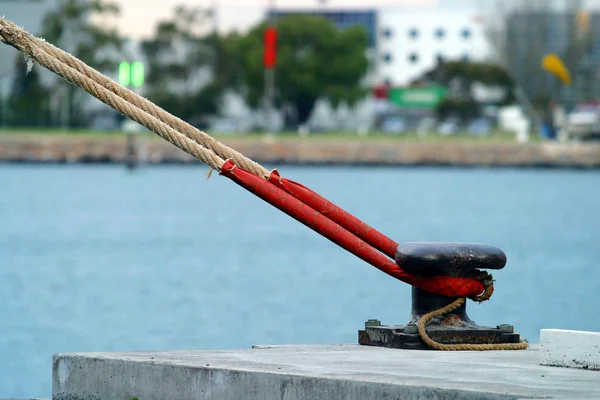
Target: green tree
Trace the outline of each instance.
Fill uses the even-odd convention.
[[[122,46],[122,40],[118,33],[115,29],[108,28],[103,24],[93,22],[92,17],[103,18],[119,15],[120,10],[117,4],[99,0],[82,1],[78,0],[59,0],[56,8],[44,16],[41,36],[47,40],[72,54],[94,68],[102,71],[115,70],[120,60],[119,52]],[[70,127],[82,126],[86,124],[86,119],[83,111],[84,98],[86,94],[64,81],[60,80],[56,84],[55,91],[63,94],[63,103],[58,111],[62,117],[63,125]]]
[[[425,73],[421,81],[433,82],[450,87],[450,91],[444,100],[438,105],[437,112],[439,117],[444,118],[453,114],[457,115],[464,119],[474,118],[481,114],[481,105],[473,96],[473,86],[477,83],[490,87],[498,87],[504,90],[505,96],[497,105],[506,105],[515,102],[514,89],[514,81],[506,69],[499,65],[491,63],[477,63],[462,61],[441,62],[433,69]]]
[[[19,54],[16,59],[16,72],[14,80],[12,84],[10,96],[7,103],[7,110],[6,121],[9,126],[24,127],[31,127],[44,126],[49,124],[49,93],[47,89],[43,87],[40,81],[37,67],[33,68],[29,73],[25,73],[27,66],[24,57]]]
[[[221,39],[215,34],[206,33],[211,14],[210,10],[195,7],[177,6],[172,18],[158,24],[153,38],[142,43],[142,50],[148,63],[148,74],[146,82],[146,96],[161,107],[194,125],[201,126],[206,123],[206,116],[217,112],[224,87],[224,81],[216,78],[224,76],[219,71],[219,52],[221,48]]]
[[[334,24],[322,17],[302,15],[290,15],[279,19],[276,24],[278,31],[278,48],[277,65],[275,73],[275,100],[277,106],[293,109],[297,117],[297,122],[301,124],[307,120],[318,98],[327,99],[336,105],[343,101],[352,104],[366,94],[360,83],[368,71],[367,46],[367,33],[362,27],[356,27],[340,30]],[[263,39],[267,24],[260,24],[243,37],[229,38],[236,43],[229,43],[230,47],[236,48],[237,69],[233,71],[241,84],[239,88],[253,108],[259,106],[264,94]]]

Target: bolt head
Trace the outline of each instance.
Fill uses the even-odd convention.
[[[404,333],[407,334],[418,334],[418,329],[417,325],[411,324],[404,326]]]
[[[497,329],[504,333],[514,333],[514,328],[512,325],[508,324],[502,324],[497,326]]]

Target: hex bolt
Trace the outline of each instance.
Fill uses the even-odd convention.
[[[417,325],[411,324],[404,326],[404,333],[407,334],[418,334],[418,329]]]
[[[375,319],[370,319],[365,322],[365,327],[368,327],[381,326],[381,322],[379,320]]]
[[[502,325],[498,325],[497,328],[498,329],[502,332],[507,334],[514,333],[514,326],[509,324],[500,324]]]

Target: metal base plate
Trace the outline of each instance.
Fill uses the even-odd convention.
[[[472,327],[466,328],[462,327],[442,326],[427,326],[427,332],[434,341],[444,344],[485,344],[516,343],[520,343],[520,335],[509,325],[500,325],[496,328],[490,327]],[[373,325],[371,322],[371,326],[367,325],[364,330],[359,330],[358,335],[358,342],[362,345],[375,346],[402,349],[424,350],[430,349],[420,338],[416,325]]]

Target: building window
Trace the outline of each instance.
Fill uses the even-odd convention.
[[[444,29],[440,27],[435,30],[435,36],[439,39],[440,39],[444,38],[445,34],[445,30]]]
[[[463,28],[461,32],[461,36],[465,39],[467,39],[471,37],[471,30],[468,28]]]
[[[382,31],[382,35],[386,38],[390,38],[392,35],[392,30],[390,28],[386,28]]]
[[[410,38],[414,39],[418,38],[419,34],[419,32],[417,28],[411,28],[408,33]]]
[[[388,53],[386,53],[383,55],[383,59],[386,63],[390,63],[392,60],[392,55]]]
[[[409,53],[408,59],[410,63],[415,64],[418,62],[419,57],[417,53],[411,53],[410,55]]]

